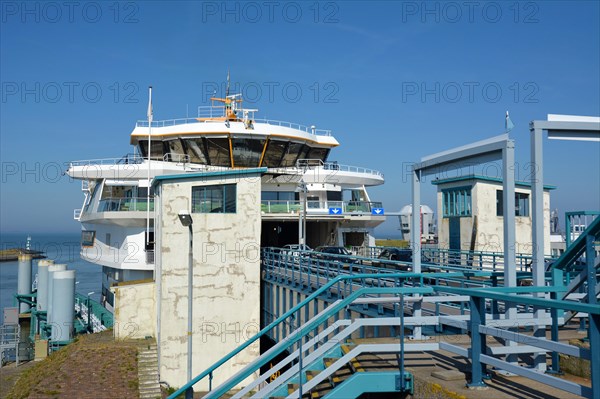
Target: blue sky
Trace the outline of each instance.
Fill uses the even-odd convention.
[[[517,178],[526,179],[529,172],[529,121],[554,113],[600,116],[600,9],[597,1],[566,2],[554,1],[514,2],[203,2],[6,2],[1,2],[0,79],[2,185],[0,193],[0,232],[66,232],[80,229],[71,213],[82,204],[80,184],[60,175],[69,160],[117,157],[132,151],[128,138],[136,120],[145,118],[148,85],[153,85],[154,120],[194,116],[197,105],[203,105],[215,86],[221,87],[230,68],[232,81],[246,95],[246,105],[260,109],[260,116],[331,129],[342,145],[331,154],[330,160],[381,170],[386,175],[386,185],[369,190],[373,201],[383,201],[386,211],[398,210],[410,201],[410,184],[405,181],[404,166],[426,155],[503,133],[505,111],[509,109],[515,128],[510,135],[516,140]],[[552,196],[551,207],[564,211],[600,209],[600,144],[596,143],[545,141],[545,182],[559,186]],[[378,236],[396,235],[398,224],[395,218],[381,227]],[[433,206],[435,187],[428,185],[423,191],[423,201]]]

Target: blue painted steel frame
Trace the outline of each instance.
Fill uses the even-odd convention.
[[[486,353],[486,335],[479,332],[479,325],[485,325],[485,297],[472,297],[470,301],[470,306],[471,310],[470,319],[471,343],[471,358],[472,376],[471,383],[466,385],[470,387],[485,387],[484,378],[489,378],[486,368],[486,365],[480,361],[481,355]]]
[[[276,327],[284,324],[290,316],[294,314],[305,305],[314,300],[333,286],[339,282],[359,279],[374,278],[381,277],[376,274],[365,274],[363,275],[339,276],[331,280],[293,308],[286,312],[276,320],[251,338],[222,358],[206,370],[194,378],[168,397],[170,399],[175,399],[197,383],[208,376],[236,355]],[[342,309],[361,295],[370,294],[389,294],[418,293],[422,294],[434,292],[431,287],[397,287],[395,288],[363,288],[354,292],[345,298],[338,304],[331,307],[330,311],[325,314],[321,317],[311,322],[302,333],[291,339],[291,344],[295,343],[302,338],[304,334],[312,330],[321,323],[323,318],[329,317],[332,312]],[[416,273],[395,273],[385,276],[391,278],[421,277]],[[212,394],[218,397],[240,382],[248,376],[244,376],[240,381],[233,382],[233,386],[227,386],[223,387],[218,391],[213,391]],[[258,369],[272,359],[266,358],[257,367]],[[279,353],[274,353],[273,357],[277,355]]]
[[[588,330],[590,343],[591,359],[591,372],[592,392],[594,398],[600,398],[600,315],[589,313],[589,325]],[[591,234],[586,234],[586,254],[587,272],[588,294],[588,305],[600,308],[597,303],[595,292],[597,281],[595,266],[595,249],[594,251],[595,236]]]

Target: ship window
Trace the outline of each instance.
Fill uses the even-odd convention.
[[[232,138],[232,145],[234,164],[235,167],[257,167],[258,165],[264,148],[265,140],[257,139],[252,139]]]
[[[172,162],[184,162],[184,154],[185,154],[182,143],[178,138],[174,140],[170,140],[166,142],[167,148],[167,156],[165,159]]]
[[[284,155],[281,165],[283,167],[288,167],[295,166],[297,159],[305,159],[309,148],[301,143],[290,143],[289,147]]]
[[[525,217],[529,216],[529,194],[515,192],[515,216],[520,216]],[[503,190],[497,190],[497,196],[496,201],[497,207],[496,212],[497,216],[503,216]]]
[[[326,161],[329,150],[328,148],[311,148],[308,152],[307,159],[313,159],[320,160],[324,162]]]
[[[200,138],[194,139],[186,139],[185,143],[188,149],[187,152],[190,158],[190,162],[204,164],[208,164],[206,156],[206,148],[204,143],[204,139]]]
[[[443,217],[471,216],[472,213],[471,208],[472,207],[471,200],[471,187],[459,187],[442,191],[443,207]]]
[[[236,213],[236,184],[228,184],[226,185],[222,185],[200,186],[192,187],[192,212],[197,213]]]
[[[267,145],[267,149],[261,166],[270,167],[279,167],[287,146],[287,142],[278,141],[274,140],[270,140]]]
[[[152,148],[152,154],[151,158],[154,160],[163,160],[164,153],[163,142],[156,140],[152,140],[151,144]],[[147,158],[147,154],[148,140],[139,140],[139,146],[142,157]]]
[[[281,191],[262,191],[261,194],[261,200],[266,201],[298,201],[299,197],[299,193],[295,192]]]
[[[81,232],[81,246],[84,247],[90,247],[94,246],[95,235],[96,231],[88,230],[86,230]]]
[[[340,191],[327,191],[327,200],[330,201],[342,201],[342,192]]]
[[[208,157],[210,165],[217,166],[223,166],[230,167],[231,165],[229,150],[229,138],[207,138],[206,142],[208,150]]]

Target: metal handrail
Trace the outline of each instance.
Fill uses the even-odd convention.
[[[349,275],[339,276],[331,280],[313,293],[304,300],[289,310],[241,345],[222,358],[200,374],[194,378],[168,397],[170,399],[174,399],[191,388],[197,383],[210,375],[212,376],[215,370],[279,325],[283,323],[295,313],[310,303],[332,287],[342,281],[368,279],[376,279],[382,276],[378,274],[359,274],[357,275]],[[430,293],[434,291],[431,287],[396,287],[392,288],[362,288],[352,293],[341,301],[338,305],[332,305],[323,313],[321,317],[307,324],[303,330],[310,331],[322,322],[322,318],[327,318],[347,305],[362,295],[375,294]],[[390,273],[385,277],[403,280],[418,277],[422,277],[422,274],[416,273]],[[218,390],[212,391],[210,396],[224,393],[249,376],[247,375],[238,377],[239,381],[234,381]],[[297,334],[290,342],[291,345],[303,338],[302,334]],[[438,274],[441,276],[448,276],[448,273],[431,273],[427,276],[434,277]],[[258,367],[260,367],[272,359],[263,359]],[[455,273],[457,277],[463,273]],[[275,356],[279,353],[272,353]]]
[[[384,177],[383,173],[379,171],[367,168],[355,166],[340,164],[337,161],[325,162],[319,159],[298,159],[296,162],[296,168],[301,169],[308,170],[316,168],[321,168],[325,170],[330,170],[348,172],[367,174]]]
[[[203,120],[199,120],[202,118],[217,118],[225,116],[223,107],[199,107],[199,116],[196,118],[181,118],[153,121],[152,120],[151,127],[162,127],[196,123],[204,123],[221,122],[223,121]],[[326,129],[317,129],[312,126],[308,126],[292,122],[261,118],[259,119],[252,119],[253,123],[263,123],[275,126],[285,127],[305,132],[313,135],[324,136],[331,136],[333,131]],[[138,120],[136,123],[136,127],[148,127],[149,125],[148,120]],[[203,111],[208,110],[210,111],[215,110],[224,112],[200,112],[201,109]]]
[[[190,163],[190,156],[187,154],[168,152],[170,153],[165,153],[163,156],[163,161],[166,162],[186,163]]]
[[[373,208],[382,208],[382,202],[356,201],[307,201],[307,213],[310,214],[315,211],[327,211],[331,208],[341,208],[343,213],[368,213],[370,214]],[[295,200],[262,200],[261,205],[262,211],[266,213],[297,213],[301,211],[303,205],[303,201]]]
[[[69,168],[77,166],[107,165],[116,165],[121,164],[125,165],[130,164],[139,164],[143,162],[145,158],[141,156],[134,154],[127,154],[118,158],[105,158],[99,159],[81,160],[69,161]]]
[[[108,197],[110,198],[105,198],[99,201],[98,212],[109,212],[132,211],[146,211],[146,207],[148,206],[148,197]],[[153,198],[150,198],[149,207],[150,205],[150,210],[153,210],[154,200]],[[137,209],[142,208],[144,209]]]

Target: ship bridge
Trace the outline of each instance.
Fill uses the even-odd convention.
[[[222,120],[218,118],[186,118],[150,122],[140,120],[131,134],[131,144],[138,146],[143,158],[148,158],[148,137],[151,143],[151,159],[160,160],[166,159],[185,160],[192,163],[223,167],[257,167],[280,168],[294,167],[298,160],[308,159],[326,162],[331,149],[339,145],[338,141],[331,135],[331,131],[284,121],[263,119],[233,120]]]

